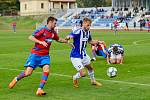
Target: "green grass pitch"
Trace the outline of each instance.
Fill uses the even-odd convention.
[[[98,57],[96,62],[91,62],[95,70],[95,76],[99,82],[100,82],[104,85],[101,87],[97,87],[90,85],[90,81],[88,76],[79,80],[79,88],[75,89],[72,84],[72,80],[71,76],[77,72],[73,67],[70,60],[69,55],[71,50],[70,46],[66,44],[62,44],[55,42],[53,42],[50,52],[51,58],[51,73],[48,80],[46,85],[45,85],[44,89],[47,93],[47,95],[42,97],[37,97],[35,94],[39,84],[41,78],[42,72],[40,68],[37,68],[30,77],[25,78],[18,82],[16,86],[12,89],[8,89],[8,83],[25,68],[23,66],[27,58],[34,43],[27,38],[33,32],[30,30],[19,30],[15,33],[5,30],[0,30],[0,100],[150,100],[150,94],[149,92],[150,88],[150,35],[146,32],[135,32],[121,31],[115,36],[111,31],[105,32],[101,31],[97,32],[93,32],[92,35],[93,39],[97,39],[104,40],[108,46],[113,43],[119,43],[124,47],[125,51],[125,57],[124,64],[120,65],[107,65],[106,61],[103,57]],[[113,66],[117,68],[118,72],[117,77],[110,78],[106,75],[106,71],[109,66]],[[59,33],[60,37],[65,37],[69,32]],[[88,45],[87,50],[88,53],[91,57],[91,52],[90,45]]]

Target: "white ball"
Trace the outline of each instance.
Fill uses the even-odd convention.
[[[114,67],[109,67],[107,70],[107,75],[110,77],[115,77],[117,74],[117,69]]]

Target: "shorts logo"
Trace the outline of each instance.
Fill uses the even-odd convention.
[[[30,65],[32,63],[30,62],[29,61],[27,65]]]

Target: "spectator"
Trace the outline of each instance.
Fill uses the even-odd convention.
[[[148,32],[150,32],[150,21],[148,20],[147,20]]]
[[[133,26],[134,26],[134,30],[136,30],[136,21],[134,21]]]
[[[14,21],[14,23],[13,21],[11,25],[14,33],[15,31],[16,33],[16,24],[18,24]]]

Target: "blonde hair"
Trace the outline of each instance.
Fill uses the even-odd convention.
[[[92,20],[88,18],[84,18],[83,21],[83,23],[90,22],[91,25],[92,21]]]

